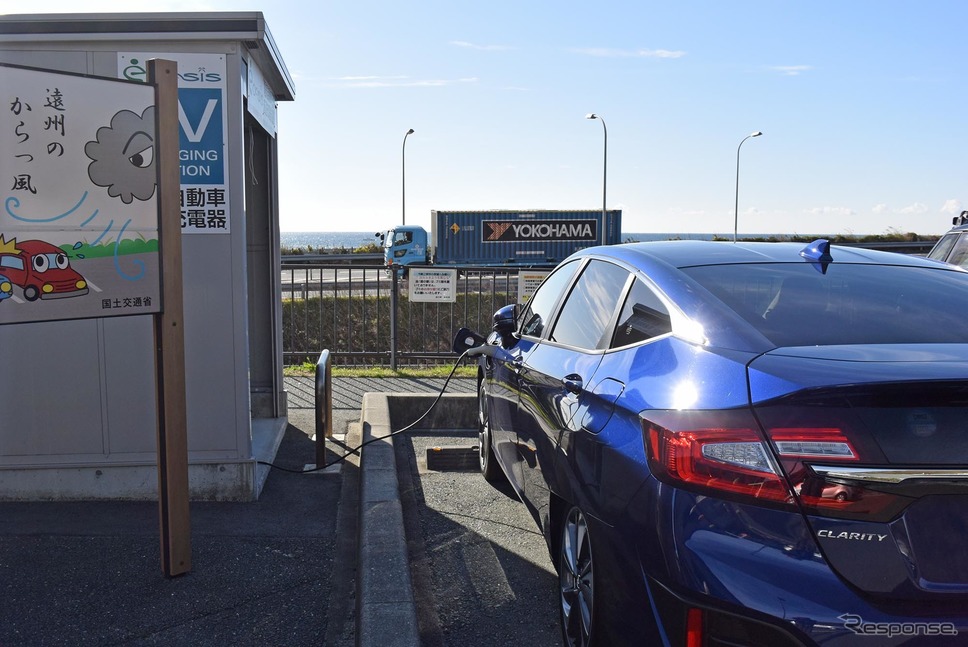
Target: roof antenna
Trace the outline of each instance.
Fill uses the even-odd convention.
[[[830,251],[830,242],[825,239],[817,239],[802,249],[799,253],[800,256],[814,265],[817,270],[821,272],[821,274],[825,274],[828,266],[833,260]]]

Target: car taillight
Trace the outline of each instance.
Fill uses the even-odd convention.
[[[783,470],[787,475],[805,512],[818,515],[877,521],[887,521],[896,515],[911,500],[889,493],[872,490],[857,483],[830,480],[818,474],[811,468],[811,464],[824,465],[856,464],[864,459],[843,430],[835,427],[775,427],[766,430],[775,447]]]
[[[845,430],[832,425],[766,427],[766,435],[773,447],[768,445],[755,418],[746,410],[722,411],[650,411],[642,421],[650,469],[656,478],[666,483],[715,495],[748,498],[773,505],[791,506],[798,502],[805,513],[833,517],[874,521],[889,521],[910,502],[910,498],[871,488],[856,482],[829,479],[813,470],[811,465],[834,465],[879,462],[879,456],[864,456]]]
[[[704,642],[703,621],[703,612],[701,608],[688,608],[687,614],[686,631],[686,647],[703,647]]]
[[[721,494],[750,497],[758,500],[784,504],[792,504],[792,496],[760,434],[756,430],[756,421],[748,411],[732,410],[728,411],[651,411],[643,422],[649,463],[653,475],[660,480],[678,486]]]

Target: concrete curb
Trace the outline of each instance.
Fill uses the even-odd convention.
[[[434,396],[369,392],[364,394],[361,409],[362,443],[377,439],[361,450],[360,469],[359,545],[357,579],[357,619],[356,644],[361,647],[409,647],[420,644],[419,631],[392,438],[390,434],[394,427],[401,429],[422,415],[434,400]],[[475,425],[476,407],[468,407],[468,401],[475,396],[462,395],[443,395],[435,411],[416,427],[424,429]]]
[[[361,450],[358,571],[357,576],[357,645],[363,647],[394,646],[407,647],[419,644],[419,632],[407,556],[406,539],[403,530],[403,516],[393,450],[392,438],[381,438],[391,433],[390,416],[386,393],[366,393],[363,397],[361,416],[363,444],[381,437]]]

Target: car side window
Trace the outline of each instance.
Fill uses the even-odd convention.
[[[669,311],[656,294],[643,281],[635,280],[626,300],[621,313],[609,347],[614,348],[635,344],[673,331]]]
[[[963,267],[968,267],[968,235],[962,233],[959,237],[946,261],[951,264]]]
[[[959,233],[950,233],[943,236],[935,245],[926,256],[935,260],[945,261],[947,258],[952,248],[959,237]]]
[[[550,339],[553,341],[584,349],[594,349],[606,347],[610,332],[609,325],[615,313],[629,275],[628,271],[621,267],[604,261],[593,260],[585,268],[563,306]]]
[[[558,301],[561,294],[566,288],[580,265],[579,261],[572,261],[560,266],[545,279],[530,298],[520,318],[521,325],[519,331],[521,335],[540,337],[552,314],[554,307]]]

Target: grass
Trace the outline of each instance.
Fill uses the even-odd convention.
[[[383,378],[397,377],[404,378],[446,378],[453,368],[453,364],[438,366],[399,368],[395,371],[385,367],[343,367],[335,366],[331,368],[332,377],[360,377]],[[284,375],[292,377],[315,376],[315,364],[308,362],[304,364],[284,367]],[[476,376],[477,367],[473,365],[464,365],[457,368],[453,377],[472,377]]]

